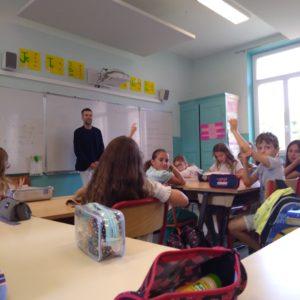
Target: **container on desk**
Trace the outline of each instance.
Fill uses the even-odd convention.
[[[54,189],[51,185],[46,187],[26,187],[18,189],[12,191],[12,195],[10,196],[16,200],[23,202],[27,202],[39,200],[47,200],[52,198]]]
[[[75,232],[77,245],[83,252],[95,260],[100,261],[110,257],[123,256],[125,252],[125,219],[123,213],[118,210],[106,207],[97,203],[90,203],[83,205],[77,205],[75,208]]]

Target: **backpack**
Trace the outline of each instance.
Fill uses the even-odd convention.
[[[285,196],[279,199],[273,207],[270,215],[266,224],[265,225],[261,234],[261,246],[265,246],[269,244],[275,240],[295,229],[299,227],[288,222],[287,222],[289,215],[290,210],[300,210],[300,198],[293,195],[288,195],[290,196]]]

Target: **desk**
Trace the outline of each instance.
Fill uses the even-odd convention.
[[[300,229],[298,229],[285,236],[253,254],[242,260],[248,275],[248,280],[246,288],[239,298],[243,300],[286,300],[300,300],[300,294],[299,276],[300,264],[299,254],[300,242]]]
[[[98,263],[87,256],[77,248],[75,241],[74,226],[38,218],[33,218],[15,226],[10,225],[0,222],[0,266],[6,277],[8,288],[8,300],[49,300],[70,299],[74,300],[93,299],[111,300],[121,292],[129,290],[138,290],[154,259],[159,253],[171,249],[166,247],[128,238],[126,240],[126,252],[124,257],[112,259]]]
[[[53,197],[53,198],[49,200],[45,200],[30,202],[26,202],[30,207],[33,216],[43,218],[54,220],[64,218],[73,217],[74,215],[74,207],[69,206],[71,205],[66,205],[66,201],[72,198],[74,196],[62,196],[60,197]]]
[[[238,189],[233,189],[211,188],[208,182],[188,182],[183,186],[177,187],[180,189],[193,199],[193,194],[196,194],[196,202],[199,208],[199,213],[198,227],[202,230],[204,222],[205,222],[211,234],[212,234],[213,244],[219,244],[224,245],[226,232],[230,210],[233,204],[240,205],[251,200],[252,202],[259,199],[259,185],[254,185],[249,188],[244,186],[242,181]],[[209,206],[217,206],[221,212],[220,214],[221,220],[219,228],[220,231],[218,235],[216,234],[212,217],[208,209]]]

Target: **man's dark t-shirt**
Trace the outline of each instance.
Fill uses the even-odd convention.
[[[98,161],[104,150],[104,145],[101,131],[95,127],[90,128],[92,129],[87,129],[83,126],[74,131],[74,141],[73,139],[74,146],[74,150],[76,157],[76,162],[75,169],[79,171],[83,171],[87,170],[91,163]]]

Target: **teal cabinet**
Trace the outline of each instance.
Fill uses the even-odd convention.
[[[182,152],[185,156],[188,161],[199,166],[200,164],[200,145],[197,137],[199,137],[199,104],[191,102],[193,103],[188,103],[180,106],[180,117],[181,139],[181,146]]]
[[[218,143],[224,143],[229,144],[235,155],[238,149],[234,139],[228,133],[228,129],[227,122],[229,118],[237,118],[238,101],[238,97],[234,95],[226,93],[216,95],[192,100],[186,101],[180,103],[180,121],[182,146],[181,147],[183,155],[185,155],[188,161],[197,165],[206,171],[213,163],[212,149],[214,145]]]

